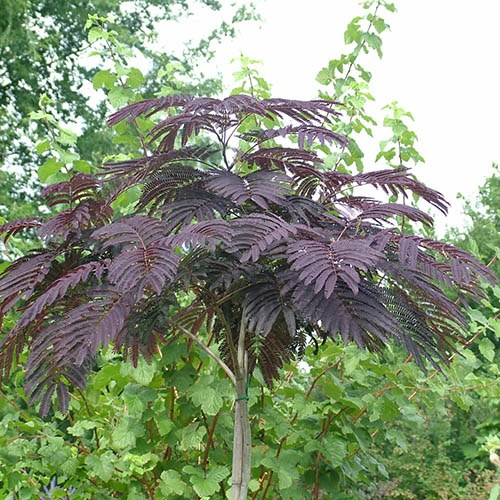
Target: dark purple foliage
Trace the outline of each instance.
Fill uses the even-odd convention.
[[[441,194],[419,183],[405,167],[352,175],[325,168],[321,153],[323,145],[346,145],[346,139],[335,132],[336,102],[260,99],[238,94],[221,100],[180,95],[135,102],[110,116],[109,125],[169,110],[169,114],[157,123],[148,137],[152,150],[150,156],[103,165],[98,176],[77,174],[69,181],[50,186],[43,191],[49,205],[61,207],[59,213],[44,222],[32,217],[0,226],[6,239],[24,229],[36,229],[48,248],[17,260],[0,277],[0,317],[23,301],[15,328],[3,338],[0,350],[0,365],[4,378],[25,346],[30,350],[25,385],[31,401],[41,401],[41,414],[46,414],[56,393],[61,411],[68,409],[68,384],[82,388],[98,349],[111,343],[136,363],[140,354],[149,360],[180,324],[197,335],[204,322],[214,323],[222,354],[228,355],[229,343],[236,340],[241,323],[246,329],[250,368],[258,364],[268,382],[279,375],[280,366],[303,349],[308,340],[331,337],[375,350],[392,341],[401,344],[419,363],[443,361],[466,324],[459,307],[446,296],[446,289],[455,289],[463,301],[482,298],[480,279],[494,280],[489,270],[461,249],[427,238],[401,233],[401,219],[432,225],[431,216],[407,203],[413,194],[445,213],[448,206]],[[114,218],[111,203],[120,193],[135,185],[142,191],[132,216]],[[400,198],[395,204],[356,195],[356,187],[368,185]],[[176,294],[189,289],[196,295],[191,304],[170,317]],[[261,119],[275,128],[248,129],[248,119],[257,124]],[[240,141],[238,148],[230,145],[230,137]],[[286,138],[286,148],[276,141]]]
[[[38,228],[42,223],[38,217],[29,217],[13,221],[0,226],[0,235],[3,235],[3,242],[6,243],[11,236],[14,236],[25,229],[29,229]]]

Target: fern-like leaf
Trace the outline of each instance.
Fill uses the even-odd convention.
[[[84,200],[75,207],[60,212],[45,222],[39,229],[38,233],[41,238],[47,241],[57,240],[58,238],[67,239],[70,234],[78,237],[86,230],[95,225],[99,225],[107,222],[111,219],[112,213],[112,209],[106,201]]]
[[[165,341],[165,335],[159,332],[164,332],[165,326],[165,320],[169,314],[169,302],[159,297],[153,297],[135,307],[127,320],[123,329],[119,332],[114,341],[114,349],[123,353],[125,359],[130,357],[132,364],[136,367],[138,363],[139,355],[142,355],[149,362],[158,351],[158,346],[161,341]]]
[[[117,289],[125,292],[133,288],[139,284],[143,287],[153,290],[157,295],[161,294],[163,288],[167,281],[174,281],[179,261],[179,257],[173,253],[171,248],[159,242],[155,242],[143,248],[131,249],[121,252],[118,256],[114,258],[109,268],[108,279]]]
[[[280,203],[290,191],[290,178],[285,175],[273,172],[258,171],[242,177],[231,172],[222,172],[214,174],[210,179],[205,182],[206,188],[211,191],[220,196],[227,197],[235,203],[240,205],[249,200],[253,201],[256,205],[263,209],[269,209],[269,203]]]
[[[202,189],[183,188],[177,191],[175,201],[163,204],[161,217],[169,233],[177,229],[188,225],[194,221],[204,221],[225,217],[234,206],[232,202],[226,198],[219,196]]]
[[[321,163],[320,158],[313,152],[292,148],[275,147],[271,148],[262,148],[250,153],[246,153],[241,157],[241,161],[246,163],[250,166],[257,166],[262,169],[269,170],[274,167],[284,171],[288,170],[293,173],[305,168],[315,170],[316,166]]]
[[[9,266],[0,277],[0,317],[12,308],[21,299],[28,299],[32,294],[39,283],[46,277],[57,254],[55,251],[48,251],[28,257],[23,257]]]
[[[280,137],[297,136],[298,145],[300,149],[304,149],[306,146],[310,148],[316,141],[323,145],[337,143],[344,147],[349,143],[346,138],[335,132],[326,128],[317,126],[304,124],[299,126],[289,126],[263,130],[259,129],[251,130],[239,135],[239,137],[248,142],[254,142],[261,144],[266,141]]]
[[[70,180],[50,185],[43,189],[42,195],[46,200],[47,205],[52,206],[60,204],[76,204],[86,199],[94,199],[96,191],[100,186],[100,182],[94,175],[79,173],[73,176]]]
[[[424,212],[414,207],[407,205],[396,203],[374,203],[356,216],[361,220],[370,220],[385,222],[388,218],[396,216],[401,216],[413,221],[422,223],[432,228],[433,223],[433,218]]]
[[[27,366],[27,375],[32,376],[42,364],[49,363],[59,367],[69,363],[80,366],[89,358],[94,357],[99,348],[107,346],[119,334],[138,299],[138,289],[134,289],[128,293],[120,294],[113,290],[104,288],[93,291],[94,297],[90,302],[81,305],[69,311],[66,315],[57,319],[39,332],[33,341],[31,348]]]
[[[304,125],[319,124],[328,122],[335,116],[341,114],[333,108],[339,103],[333,101],[321,100],[314,100],[308,101],[273,98],[263,100],[263,104],[268,112],[275,114],[279,118],[286,116]]]
[[[216,133],[218,128],[228,128],[237,124],[237,120],[225,115],[224,116],[210,115],[197,115],[190,113],[184,113],[166,119],[155,126],[149,133],[150,145],[159,140],[159,142],[155,149],[156,153],[163,153],[173,150],[177,139],[180,138],[181,146],[184,147],[192,136],[196,136],[202,131],[206,131],[210,133]]]
[[[228,222],[219,220],[212,220],[210,221],[205,221],[194,224],[187,227],[182,230],[175,235],[170,237],[165,240],[169,245],[176,246],[183,248],[188,247],[208,246],[211,250],[215,250],[216,246],[220,243],[228,247],[233,236],[233,230]]]
[[[297,224],[320,225],[323,223],[332,224],[342,224],[342,220],[333,216],[327,207],[313,200],[298,196],[288,196],[282,204],[283,209],[287,212],[292,222]]]
[[[311,285],[301,285],[296,287],[292,295],[292,303],[302,316],[313,323],[321,325],[321,329],[328,335],[334,337],[339,333],[346,344],[353,340],[358,346],[378,349],[380,345],[387,342],[399,334],[400,328],[394,317],[389,313],[364,280],[359,283],[357,294],[353,292],[351,288],[342,283],[338,284],[334,293],[327,297],[322,293],[316,293]]]
[[[92,233],[92,238],[101,242],[102,250],[112,246],[122,246],[127,249],[131,249],[140,248],[145,249],[150,244],[159,240],[166,235],[165,228],[161,222],[151,217],[137,215],[129,218],[123,218],[97,230]]]
[[[300,271],[299,278],[306,285],[314,283],[314,294],[322,291],[327,299],[333,294],[339,277],[355,294],[358,292],[361,279],[358,269],[365,272],[374,267],[384,258],[382,253],[378,251],[362,240],[345,239],[328,243],[306,240],[299,240],[288,247],[288,260],[292,270]]]
[[[194,146],[190,147],[186,147],[180,150],[175,150],[150,156],[116,162],[109,162],[104,164],[101,168],[100,176],[107,176],[108,181],[125,177],[132,180],[136,183],[141,182],[153,173],[173,165],[202,162],[205,163],[214,150],[212,146]]]
[[[242,305],[243,313],[243,321],[246,329],[250,332],[260,336],[265,337],[270,333],[278,318],[281,315],[287,327],[288,334],[293,337],[296,332],[296,325],[295,314],[291,304],[287,303],[287,299],[281,295],[280,290],[276,282],[268,280],[252,285],[245,295]]]
[[[247,217],[241,217],[230,222],[235,231],[229,249],[232,252],[236,252],[240,253],[240,261],[244,263],[250,260],[256,262],[264,251],[272,244],[297,233],[297,229],[292,225],[277,216],[264,214],[254,214]]]
[[[4,234],[3,239],[4,243],[7,243],[8,239],[13,236],[24,230],[29,229],[40,227],[42,223],[40,217],[29,217],[21,219],[15,220],[11,222],[0,225],[0,236]]]
[[[166,110],[173,107],[182,107],[195,98],[193,96],[182,94],[166,96],[155,99],[148,99],[132,103],[118,110],[110,116],[107,122],[109,126],[113,126],[126,118],[128,124],[132,123],[135,119],[141,115],[150,116],[155,113]]]
[[[401,195],[408,197],[409,193],[414,193],[445,214],[447,213],[449,204],[444,198],[442,194],[426,186],[422,183],[414,179],[409,173],[409,169],[402,167],[401,168],[382,170],[351,175],[337,172],[328,172],[324,173],[324,182],[334,189],[338,190],[343,187],[350,184],[359,185],[370,185],[381,189],[386,193],[395,196]]]
[[[205,173],[192,167],[184,165],[174,165],[159,171],[148,178],[138,203],[137,208],[140,210],[151,204],[150,212],[153,213],[157,207],[174,200],[179,194],[179,190],[186,187],[199,185],[201,180],[207,177]]]
[[[88,280],[92,274],[99,280],[109,265],[109,260],[107,260],[86,263],[73,269],[52,283],[42,294],[37,297],[35,301],[26,308],[16,324],[16,329],[25,327],[34,320],[49,306],[61,298],[65,297],[68,292]]]

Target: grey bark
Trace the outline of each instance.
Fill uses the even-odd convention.
[[[245,334],[243,320],[240,329],[237,350],[236,387],[235,417],[234,426],[233,449],[232,476],[232,500],[247,500],[247,495],[251,472],[251,434],[248,403],[248,357],[245,347]]]
[[[246,500],[250,478],[251,462],[251,435],[248,406],[248,401],[245,397],[246,380],[237,380],[237,391],[239,399],[235,402],[235,416],[233,446],[232,481],[232,500]]]

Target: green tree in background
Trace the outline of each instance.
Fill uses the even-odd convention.
[[[491,290],[487,299],[469,311],[474,323],[471,330],[473,338],[480,333],[467,351],[460,367],[456,366],[451,372],[451,378],[442,384],[444,398],[431,397],[431,404],[427,407],[419,403],[419,420],[411,423],[401,421],[390,424],[390,430],[406,436],[408,446],[392,447],[389,442],[381,443],[374,453],[387,469],[388,479],[371,475],[372,483],[365,491],[366,498],[424,499],[496,499],[500,497],[497,467],[488,457],[500,440],[500,384],[497,371],[500,364],[500,332],[499,311],[500,289],[496,287]],[[498,208],[499,204],[499,187],[498,166],[493,164],[492,173],[480,188],[476,199],[466,201],[465,214],[469,219],[463,227],[450,229],[447,236],[455,244],[473,253],[485,262],[498,274],[499,269],[497,257],[500,249]],[[467,385],[458,385],[452,380],[458,377],[468,381]]]
[[[449,473],[442,482],[452,488],[462,472],[462,483],[454,498],[487,500],[494,491],[495,471],[493,467],[464,486],[471,464],[488,463],[488,453],[480,448],[488,435],[498,431],[498,360],[484,333],[500,336],[500,325],[493,307],[471,316],[475,350],[453,358],[445,380],[437,371],[421,372],[395,347],[381,356],[360,351],[354,346],[325,345],[316,355],[314,346],[307,346],[302,363],[293,360],[283,367],[281,383],[269,390],[259,369],[255,371],[249,389],[249,405],[252,415],[253,466],[249,498],[276,499],[332,498],[339,499],[381,498],[399,493],[400,498],[426,498],[421,495],[436,493],[428,498],[450,498],[439,483],[444,471]],[[28,403],[22,388],[24,372],[17,366],[9,383],[2,383],[0,394],[0,497],[38,499],[43,495],[75,499],[227,498],[234,399],[229,381],[205,353],[184,337],[163,346],[151,364],[141,361],[136,369],[109,348],[99,354],[86,390],[71,395],[69,414],[53,413],[44,421]],[[381,33],[388,28],[381,11],[395,8],[388,2],[366,2],[360,16],[350,23],[345,37],[352,49],[322,71],[326,93],[348,103],[345,133],[356,139],[344,151],[327,154],[329,168],[336,165],[340,172],[362,171],[371,162],[364,158],[363,144],[377,124],[365,111],[365,103],[372,98],[368,88],[370,77],[361,57],[381,50]],[[97,164],[79,136],[64,133],[66,118],[59,116],[45,99],[35,102],[34,117],[44,134],[33,133],[30,140],[40,143],[43,185],[65,179],[72,170],[93,171]],[[106,66],[94,75],[93,86],[104,88],[109,99],[117,103],[149,96],[136,69],[124,60],[117,66],[115,40],[127,47],[120,35],[112,35],[110,48],[105,39],[112,27],[98,15],[90,25]],[[410,160],[420,161],[406,112],[395,105],[387,111],[388,138],[380,153],[380,160],[396,167]],[[98,146],[99,156],[114,152],[113,139],[123,153],[113,158],[120,162],[141,152],[139,134],[124,126]],[[269,97],[269,85],[244,59],[237,93],[255,91],[260,98]],[[115,208],[127,214],[138,195],[132,190],[116,201]],[[164,94],[183,89],[169,71],[153,80],[168,81]],[[20,234],[7,242],[9,253],[24,250]],[[21,200],[12,217],[33,215],[32,208]],[[477,440],[447,441],[454,436],[477,432]],[[213,341],[204,326],[199,335],[210,346]],[[9,329],[16,317],[6,317],[2,333]],[[181,306],[192,299],[179,295]],[[390,487],[394,481],[400,485],[400,493]],[[453,463],[442,453],[454,452]],[[488,428],[480,427],[489,412]],[[469,445],[467,454],[458,448],[463,444]],[[425,431],[433,421],[436,428]]]
[[[0,144],[0,224],[16,218],[40,215],[44,209],[38,195],[41,187],[39,181],[45,181],[47,176],[42,172],[50,172],[62,162],[82,157],[96,164],[116,150],[111,131],[102,125],[113,99],[99,99],[89,91],[82,93],[82,84],[91,82],[97,68],[110,63],[126,66],[126,58],[139,55],[150,72],[162,77],[149,79],[147,86],[140,70],[135,69],[134,78],[136,83],[147,96],[157,92],[183,92],[213,94],[220,91],[220,79],[206,78],[198,68],[200,61],[210,60],[215,45],[226,37],[234,36],[236,23],[256,17],[251,4],[199,0],[188,2],[184,0],[152,1],[95,0],[87,1],[45,0],[34,2],[27,0],[0,0]],[[161,20],[171,20],[188,26],[192,9],[198,6],[219,13],[224,6],[230,17],[221,19],[207,38],[194,41],[177,55],[150,50],[156,38],[155,24]],[[112,59],[109,50],[100,51],[95,49],[99,28],[105,21],[107,30],[120,40],[121,54],[115,52]],[[110,71],[106,68],[94,80],[94,90],[104,87],[108,93],[115,85],[109,82]],[[19,238],[9,257],[17,255],[16,250],[36,244]],[[92,26],[94,36],[89,36],[84,27],[91,13],[96,21]],[[51,142],[52,151],[48,152],[46,133]],[[7,256],[0,251],[0,267]],[[34,176],[34,172],[41,167],[42,175]]]
[[[23,172],[16,184],[16,177],[8,176],[10,185],[16,186],[8,192],[3,191],[0,201],[0,215],[10,219],[13,214],[10,207],[17,204],[16,191],[22,190],[29,195],[36,195],[36,189],[26,190],[26,186],[34,184],[30,174],[40,163],[34,148],[33,138],[43,133],[45,123],[28,121],[30,114],[38,109],[41,96],[47,96],[50,110],[63,123],[75,123],[83,132],[78,136],[79,149],[86,158],[97,163],[114,150],[110,133],[101,125],[109,108],[105,100],[89,102],[89,94],[82,91],[82,84],[92,79],[96,66],[103,63],[99,58],[89,58],[92,41],[83,28],[90,14],[108,18],[108,28],[114,31],[128,51],[128,57],[140,55],[154,74],[161,68],[175,68],[177,78],[171,78],[173,72],[167,71],[163,80],[168,80],[173,91],[187,91],[213,94],[220,91],[220,80],[206,78],[198,68],[200,62],[209,60],[218,41],[235,33],[235,24],[254,17],[253,7],[245,2],[233,2],[225,15],[205,39],[196,40],[178,55],[161,53],[150,49],[156,38],[155,22],[169,20],[185,24],[189,33],[189,18],[194,7],[202,6],[218,13],[230,4],[213,0],[135,0],[126,2],[122,0],[80,0],[76,1],[58,0],[0,0],[0,168]],[[148,79],[149,86],[143,89],[150,94],[162,89],[157,79]]]
[[[491,174],[480,188],[476,200],[466,200],[464,213],[467,218],[464,227],[452,229],[448,237],[458,245],[480,257],[486,263],[497,257],[491,268],[500,276],[500,172],[499,164],[493,164]]]

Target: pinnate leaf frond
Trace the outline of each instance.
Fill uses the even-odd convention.
[[[139,248],[146,249],[148,245],[158,240],[166,235],[165,229],[162,223],[156,219],[151,217],[137,215],[132,217],[120,219],[106,226],[96,230],[92,234],[93,239],[100,241],[103,249],[113,246],[122,246],[125,248]]]
[[[213,175],[205,183],[206,188],[210,191],[218,195],[228,198],[238,205],[250,200],[263,209],[269,209],[269,203],[280,203],[290,191],[290,177],[276,172],[258,171],[242,177],[231,172],[219,172]]]
[[[171,246],[178,246],[182,248],[188,246],[194,247],[203,246],[207,246],[214,251],[219,242],[228,247],[233,236],[233,230],[228,222],[220,220],[211,220],[197,223],[189,226],[185,228],[177,234],[166,239]]]
[[[308,125],[329,122],[332,118],[340,114],[334,107],[339,104],[333,101],[321,100],[315,100],[307,101],[276,98],[270,98],[262,101],[267,110],[273,113],[279,118],[286,116],[302,124]]]
[[[219,196],[203,189],[184,188],[177,191],[175,201],[170,202],[163,205],[161,217],[165,225],[168,232],[174,231],[175,229],[189,225],[195,220],[197,221],[212,220],[226,216],[234,205],[231,201],[224,197]]]
[[[127,291],[139,284],[143,287],[150,289],[157,294],[161,294],[163,288],[166,283],[174,281],[179,261],[179,257],[173,253],[171,248],[158,241],[143,248],[131,249],[121,252],[118,256],[114,258],[110,266],[108,276],[109,281],[119,290]]]
[[[0,277],[0,317],[12,308],[21,299],[28,299],[32,294],[37,286],[46,276],[49,272],[52,264],[58,254],[54,251],[46,251],[27,257],[22,257],[9,266]]]
[[[70,362],[80,367],[87,358],[95,356],[99,347],[106,347],[120,332],[138,299],[137,289],[121,294],[111,289],[102,288],[93,290],[94,296],[92,300],[71,310],[62,317],[57,318],[37,334],[32,344],[28,361],[28,375],[36,370],[42,360],[48,360],[56,365]]]
[[[46,200],[47,205],[51,206],[55,206],[59,204],[75,204],[87,199],[94,199],[96,191],[100,186],[100,182],[94,175],[79,173],[73,176],[70,180],[50,185],[43,189],[42,195]]]
[[[258,129],[248,131],[239,135],[239,137],[248,142],[256,142],[261,145],[263,142],[281,137],[297,136],[298,147],[303,150],[306,146],[309,148],[318,141],[321,145],[337,143],[342,146],[346,146],[348,142],[345,137],[329,129],[323,127],[312,125],[304,124],[299,126],[295,126],[289,125],[285,127],[280,127],[266,130]]]
[[[327,207],[313,200],[299,196],[288,196],[282,204],[282,208],[287,212],[292,222],[296,224],[319,225],[323,223],[334,224],[338,224],[342,225],[343,221],[337,217],[333,216]]]
[[[159,142],[155,149],[156,153],[161,153],[168,152],[174,149],[176,140],[180,139],[181,146],[184,147],[190,138],[198,135],[203,131],[210,133],[216,133],[218,128],[227,128],[237,124],[237,120],[228,116],[206,115],[197,115],[190,113],[185,113],[173,116],[166,119],[157,124],[149,133],[149,140],[151,145],[159,140]]]
[[[91,366],[91,362],[99,347],[104,347],[121,332],[136,300],[135,294],[120,295],[103,290],[96,292],[96,298],[91,302],[77,307],[42,330],[33,340],[28,359],[26,377],[26,389],[32,404],[41,398],[40,413],[45,416],[50,406],[53,391],[59,386],[59,408],[67,411],[67,402],[64,396],[65,390],[61,386],[68,382],[72,385],[83,389],[85,385],[85,377]]]
[[[101,168],[100,176],[107,176],[106,179],[108,181],[125,177],[132,180],[136,183],[142,181],[153,173],[173,165],[202,162],[206,162],[208,158],[213,152],[213,147],[209,145],[207,146],[192,146],[186,147],[180,150],[174,150],[149,156],[115,162],[109,162],[104,164]]]
[[[288,170],[293,173],[302,168],[315,169],[315,165],[321,162],[319,157],[313,152],[292,148],[272,147],[274,148],[262,148],[250,153],[246,153],[241,157],[241,161],[246,163],[250,166],[257,166],[262,169],[269,170],[274,167],[283,171]]]
[[[353,341],[359,346],[377,350],[382,345],[398,335],[400,328],[396,320],[384,306],[381,300],[365,280],[361,280],[358,286],[358,292],[354,293],[351,288],[340,282],[337,286],[335,292],[328,297],[321,293],[315,293],[312,285],[301,285],[296,287],[292,295],[292,302],[299,313],[307,320],[321,325],[321,329],[325,334],[334,338],[339,334],[345,344]]]
[[[176,164],[155,173],[147,179],[137,206],[139,210],[151,204],[150,212],[154,212],[157,207],[170,202],[178,196],[181,188],[192,187],[199,185],[201,181],[207,177],[207,174],[190,166],[180,164]]]
[[[38,232],[39,236],[46,241],[51,241],[59,239],[66,240],[70,234],[79,237],[83,232],[95,225],[99,225],[107,222],[111,219],[112,213],[111,207],[104,201],[84,200],[77,205],[76,207],[62,211],[52,217],[42,224]]]
[[[430,227],[433,225],[433,218],[426,213],[412,206],[398,203],[374,203],[356,216],[356,218],[363,220],[370,220],[386,222],[390,217],[399,216],[405,217],[409,220],[422,223]]]
[[[0,225],[0,236],[4,235],[3,238],[3,242],[7,243],[8,239],[13,236],[26,229],[31,229],[35,228],[40,227],[42,223],[40,217],[28,217],[16,220]]]
[[[16,329],[25,327],[34,320],[49,306],[61,298],[65,297],[68,292],[88,280],[91,275],[95,275],[99,280],[109,265],[110,261],[106,259],[102,261],[94,261],[83,264],[73,269],[50,284],[46,290],[40,295],[26,308],[16,324]]]
[[[297,232],[296,228],[279,217],[271,214],[253,214],[246,217],[241,217],[230,222],[231,225],[234,229],[234,236],[228,249],[232,252],[241,252],[240,259],[241,262],[246,262],[250,260],[256,262],[264,251],[273,243],[285,239],[289,236]]]
[[[195,98],[193,96],[182,94],[178,94],[151,99],[142,100],[128,105],[118,110],[110,116],[107,122],[109,126],[113,126],[125,119],[130,124],[138,117],[142,115],[149,116],[158,112],[166,110],[173,107],[182,107]]]
[[[203,97],[194,99],[185,106],[184,113],[192,113],[198,115],[224,116],[231,115],[246,115],[253,114],[268,118],[272,118],[264,102],[250,95],[244,94],[235,94],[222,99],[211,98]]]
[[[409,169],[404,167],[392,169],[380,170],[372,172],[367,172],[353,175],[336,172],[326,172],[324,175],[325,182],[333,188],[337,190],[347,185],[370,185],[382,189],[385,193],[396,196],[401,195],[407,197],[411,193],[416,194],[446,215],[449,205],[441,193],[426,186],[422,183],[414,179],[409,173]]]
[[[284,365],[299,356],[303,355],[305,344],[305,335],[297,331],[293,336],[288,332],[287,328],[282,325],[276,325],[263,340],[259,335],[250,335],[247,346],[249,351],[249,364],[251,369],[258,365],[268,386],[272,387],[274,382],[279,379]]]
[[[300,272],[299,279],[306,285],[314,283],[314,293],[322,292],[327,300],[334,292],[339,278],[352,290],[353,294],[358,294],[361,277],[358,271],[367,271],[373,268],[384,258],[383,254],[362,240],[344,239],[327,243],[318,241],[304,240],[299,240],[288,247],[288,259],[291,269]]]
[[[262,282],[252,285],[245,295],[242,305],[243,311],[243,320],[246,329],[250,332],[260,336],[265,337],[270,333],[280,315],[286,326],[289,335],[294,336],[296,332],[296,325],[295,314],[293,309],[287,298],[281,295],[280,289],[276,283],[268,278]]]

